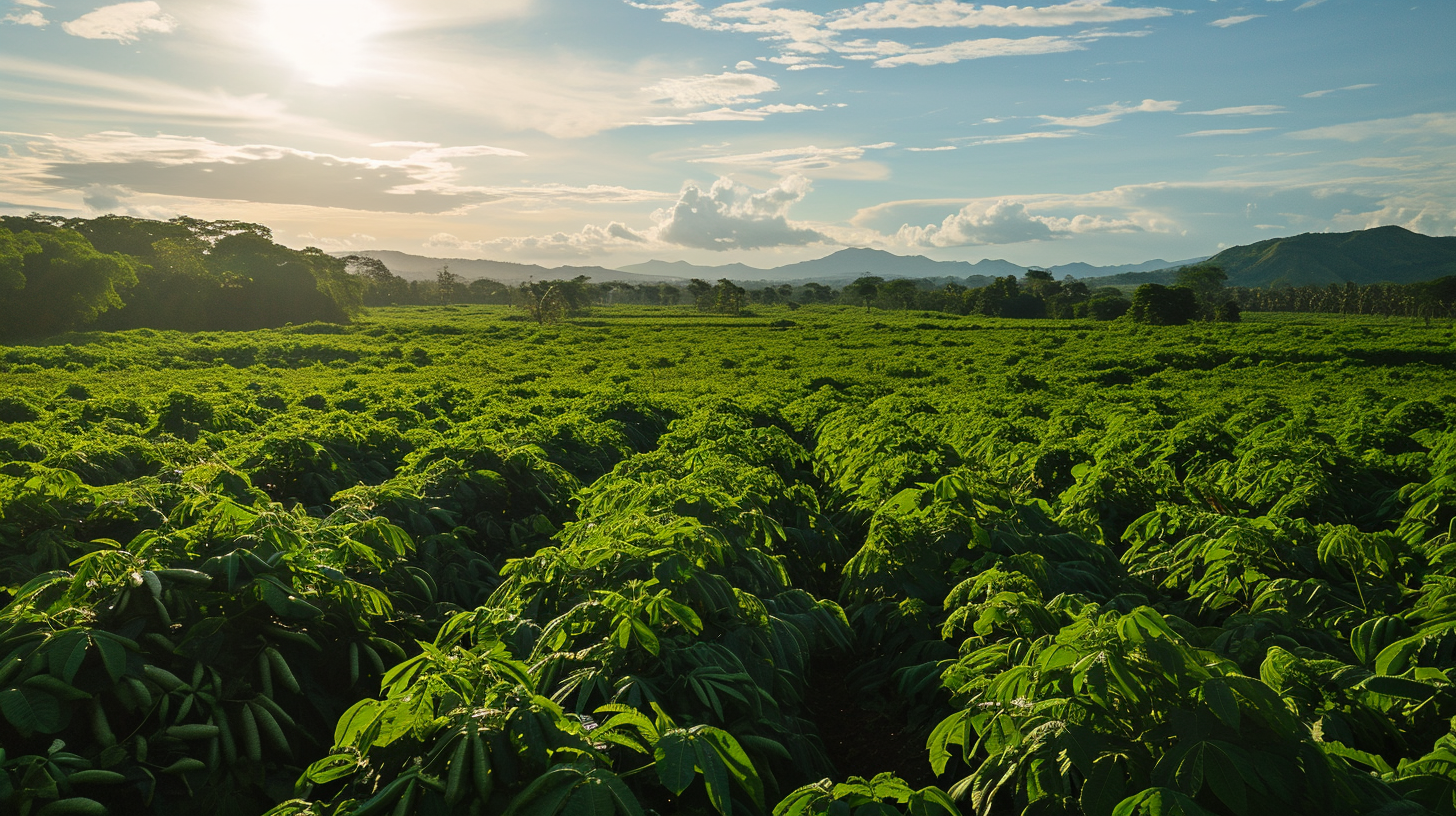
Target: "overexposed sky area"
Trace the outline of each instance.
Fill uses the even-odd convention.
[[[612,267],[653,259],[774,266],[857,245],[948,259],[1004,258],[1026,265],[1180,260],[1275,236],[1396,224],[1435,236],[1456,234],[1456,6],[1449,0],[1068,0],[1000,5],[941,0],[478,0],[149,0],[97,6],[93,0],[0,0],[0,212],[243,219],[269,224],[283,243],[329,250],[393,249],[437,256]]]

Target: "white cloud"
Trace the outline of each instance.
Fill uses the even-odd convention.
[[[716,155],[690,159],[690,163],[718,164],[769,169],[780,174],[801,173],[827,170],[861,160],[867,151],[895,147],[894,143],[887,142],[871,145],[822,148],[814,145],[753,153]]]
[[[1456,137],[1456,112],[1419,114],[1405,117],[1365,121],[1318,128],[1290,133],[1291,137],[1303,139],[1329,139],[1350,142],[1406,136],[1441,137]]]
[[[13,24],[37,27],[45,27],[49,22],[41,12],[37,10],[33,10],[25,12],[15,11],[0,19],[1,21]]]
[[[706,190],[695,183],[685,185],[676,204],[654,213],[655,237],[660,241],[686,247],[718,251],[805,245],[829,241],[828,237],[816,230],[795,225],[787,220],[788,210],[804,198],[811,189],[809,181],[801,176],[789,176],[772,188],[759,192],[726,178],[720,178]]]
[[[557,184],[490,186],[463,184],[464,159],[523,157],[519,151],[485,145],[442,147],[429,143],[380,143],[379,149],[401,152],[394,158],[340,156],[269,144],[225,144],[203,138],[166,135],[148,136],[110,130],[73,139],[29,134],[0,133],[0,179],[6,185],[41,190],[96,190],[90,195],[98,201],[122,197],[118,189],[151,196],[337,208],[374,212],[459,213],[483,204],[502,202],[646,203],[673,199],[670,194],[605,185],[570,186]]]
[[[1273,105],[1248,105],[1250,106],[1228,107],[1204,111],[1191,111],[1183,112],[1179,115],[1238,115],[1259,116],[1280,114],[1288,112],[1283,106]]]
[[[1074,136],[1081,135],[1079,131],[1041,131],[965,140],[964,145],[969,146],[976,146],[1017,143],[1045,139],[1059,139],[1070,138]]]
[[[722,108],[685,114],[665,116],[649,116],[635,122],[624,123],[630,125],[672,126],[714,121],[762,121],[772,115],[816,111],[823,111],[822,107],[799,103],[793,105],[775,104],[744,109]]]
[[[720,251],[804,246],[834,241],[822,231],[788,221],[788,211],[812,190],[809,181],[801,176],[789,176],[773,187],[759,191],[722,177],[706,189],[694,182],[686,183],[672,205],[651,213],[653,226],[639,231],[617,221],[604,225],[587,224],[579,231],[468,241],[446,232],[433,235],[425,245],[429,249],[504,254],[532,257],[587,257],[620,251],[643,252],[687,248]]]
[[[1342,91],[1360,90],[1377,87],[1377,84],[1367,83],[1352,85],[1336,89],[1321,90],[1303,94],[1301,98],[1319,98],[1334,93]]]
[[[905,148],[909,152],[933,152],[952,151],[957,150],[957,147],[953,145],[945,145],[947,146],[930,147],[926,148],[920,147],[915,147]]]
[[[150,0],[141,2],[129,2],[99,8],[72,21],[61,24],[67,34],[88,39],[110,39],[124,44],[134,42],[143,34],[166,34],[175,30],[177,23],[175,19],[163,13],[159,4]]]
[[[1231,129],[1222,129],[1206,130],[1182,134],[1183,137],[1207,137],[1222,136],[1243,135],[1273,130],[1275,128],[1267,127],[1259,127],[1255,128]]]
[[[875,67],[895,67],[907,65],[930,66],[991,57],[1035,55],[1067,52],[1086,49],[1079,41],[1059,36],[1039,36],[1020,39],[992,38],[954,42],[944,45],[913,49],[903,54],[874,61]]]
[[[331,237],[319,237],[310,232],[305,232],[297,236],[300,240],[305,242],[310,246],[316,247],[327,252],[344,251],[361,249],[377,243],[378,239],[370,234],[356,233],[341,238]]]
[[[1226,28],[1266,16],[1267,15],[1252,14],[1254,15],[1242,15],[1226,17],[1209,23],[1209,25],[1222,28]]]
[[[866,4],[856,9],[846,11],[828,23],[826,27],[836,30],[943,27],[1053,27],[1092,23],[1110,23],[1170,16],[1175,12],[1166,8],[1137,8],[1110,5],[1110,0],[1078,0],[1046,7],[979,5],[951,0],[933,0],[927,3],[916,0],[886,0]]]
[[[1307,0],[1295,9],[1297,11],[1302,11],[1319,5],[1327,1],[1325,0]]]
[[[759,95],[779,90],[779,84],[770,78],[744,73],[724,73],[722,74],[666,79],[644,90],[654,95],[653,101],[667,102],[678,108],[689,108],[710,105],[724,106],[758,102]]]
[[[1002,199],[989,204],[981,202],[966,205],[959,212],[947,217],[938,225],[914,226],[906,224],[893,236],[895,241],[904,245],[922,247],[947,247],[1010,244],[1046,240],[1076,234],[1143,231],[1135,221],[1082,214],[1069,218],[1031,214],[1022,202]]]
[[[432,236],[425,242],[425,248],[433,250],[463,251],[480,254],[507,254],[537,257],[564,257],[583,258],[625,249],[639,249],[651,243],[651,239],[619,222],[612,222],[605,226],[587,225],[575,233],[558,232],[539,236],[509,237],[486,240],[468,241],[449,233],[439,233]]]
[[[756,65],[754,62],[746,60],[741,60],[735,66],[735,70],[742,71],[750,71],[756,69]]]
[[[1114,102],[1108,105],[1091,108],[1095,113],[1071,117],[1061,117],[1042,115],[1038,117],[1053,125],[1075,128],[1096,127],[1117,122],[1128,114],[1143,112],[1175,112],[1182,102],[1145,99],[1135,105]]]
[[[1021,38],[991,38],[928,46],[913,46],[888,40],[838,40],[840,32],[866,29],[948,27],[1040,27],[1106,23],[1166,16],[1175,12],[1161,8],[1130,8],[1111,5],[1111,0],[1077,0],[1042,8],[966,4],[947,0],[885,0],[825,16],[806,10],[770,7],[769,0],[737,0],[707,10],[695,0],[672,0],[656,3],[626,1],[633,7],[660,12],[663,20],[703,30],[752,34],[776,48],[781,54],[768,60],[795,70],[835,67],[828,59],[836,55],[851,61],[873,61],[876,67],[944,64],[996,56],[1034,55],[1083,50],[1086,43],[1109,37],[1144,36],[1148,31],[1118,32],[1095,29],[1071,35]]]

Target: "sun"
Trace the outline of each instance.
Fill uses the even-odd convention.
[[[367,46],[372,38],[386,29],[386,15],[377,0],[258,0],[261,7],[259,23],[261,40],[290,63],[310,82],[330,86],[342,84],[363,69],[367,62]]]

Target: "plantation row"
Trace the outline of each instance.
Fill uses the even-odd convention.
[[[128,333],[66,336],[49,345],[0,350],[0,809],[18,813],[420,814],[830,814],[1440,813],[1456,811],[1456,541],[1456,388],[1452,329],[1382,321],[1302,319],[1155,329],[1115,323],[995,320],[810,307],[744,321],[646,307],[538,329],[494,308],[376,310],[358,324],[232,334]]]

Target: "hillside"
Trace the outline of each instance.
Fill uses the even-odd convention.
[[[1433,237],[1415,233],[1398,226],[1387,226],[1346,233],[1308,233],[1227,249],[1208,261],[1221,266],[1229,276],[1229,285],[1245,287],[1341,285],[1349,281],[1362,285],[1381,283],[1413,283],[1456,274],[1456,237]]]

